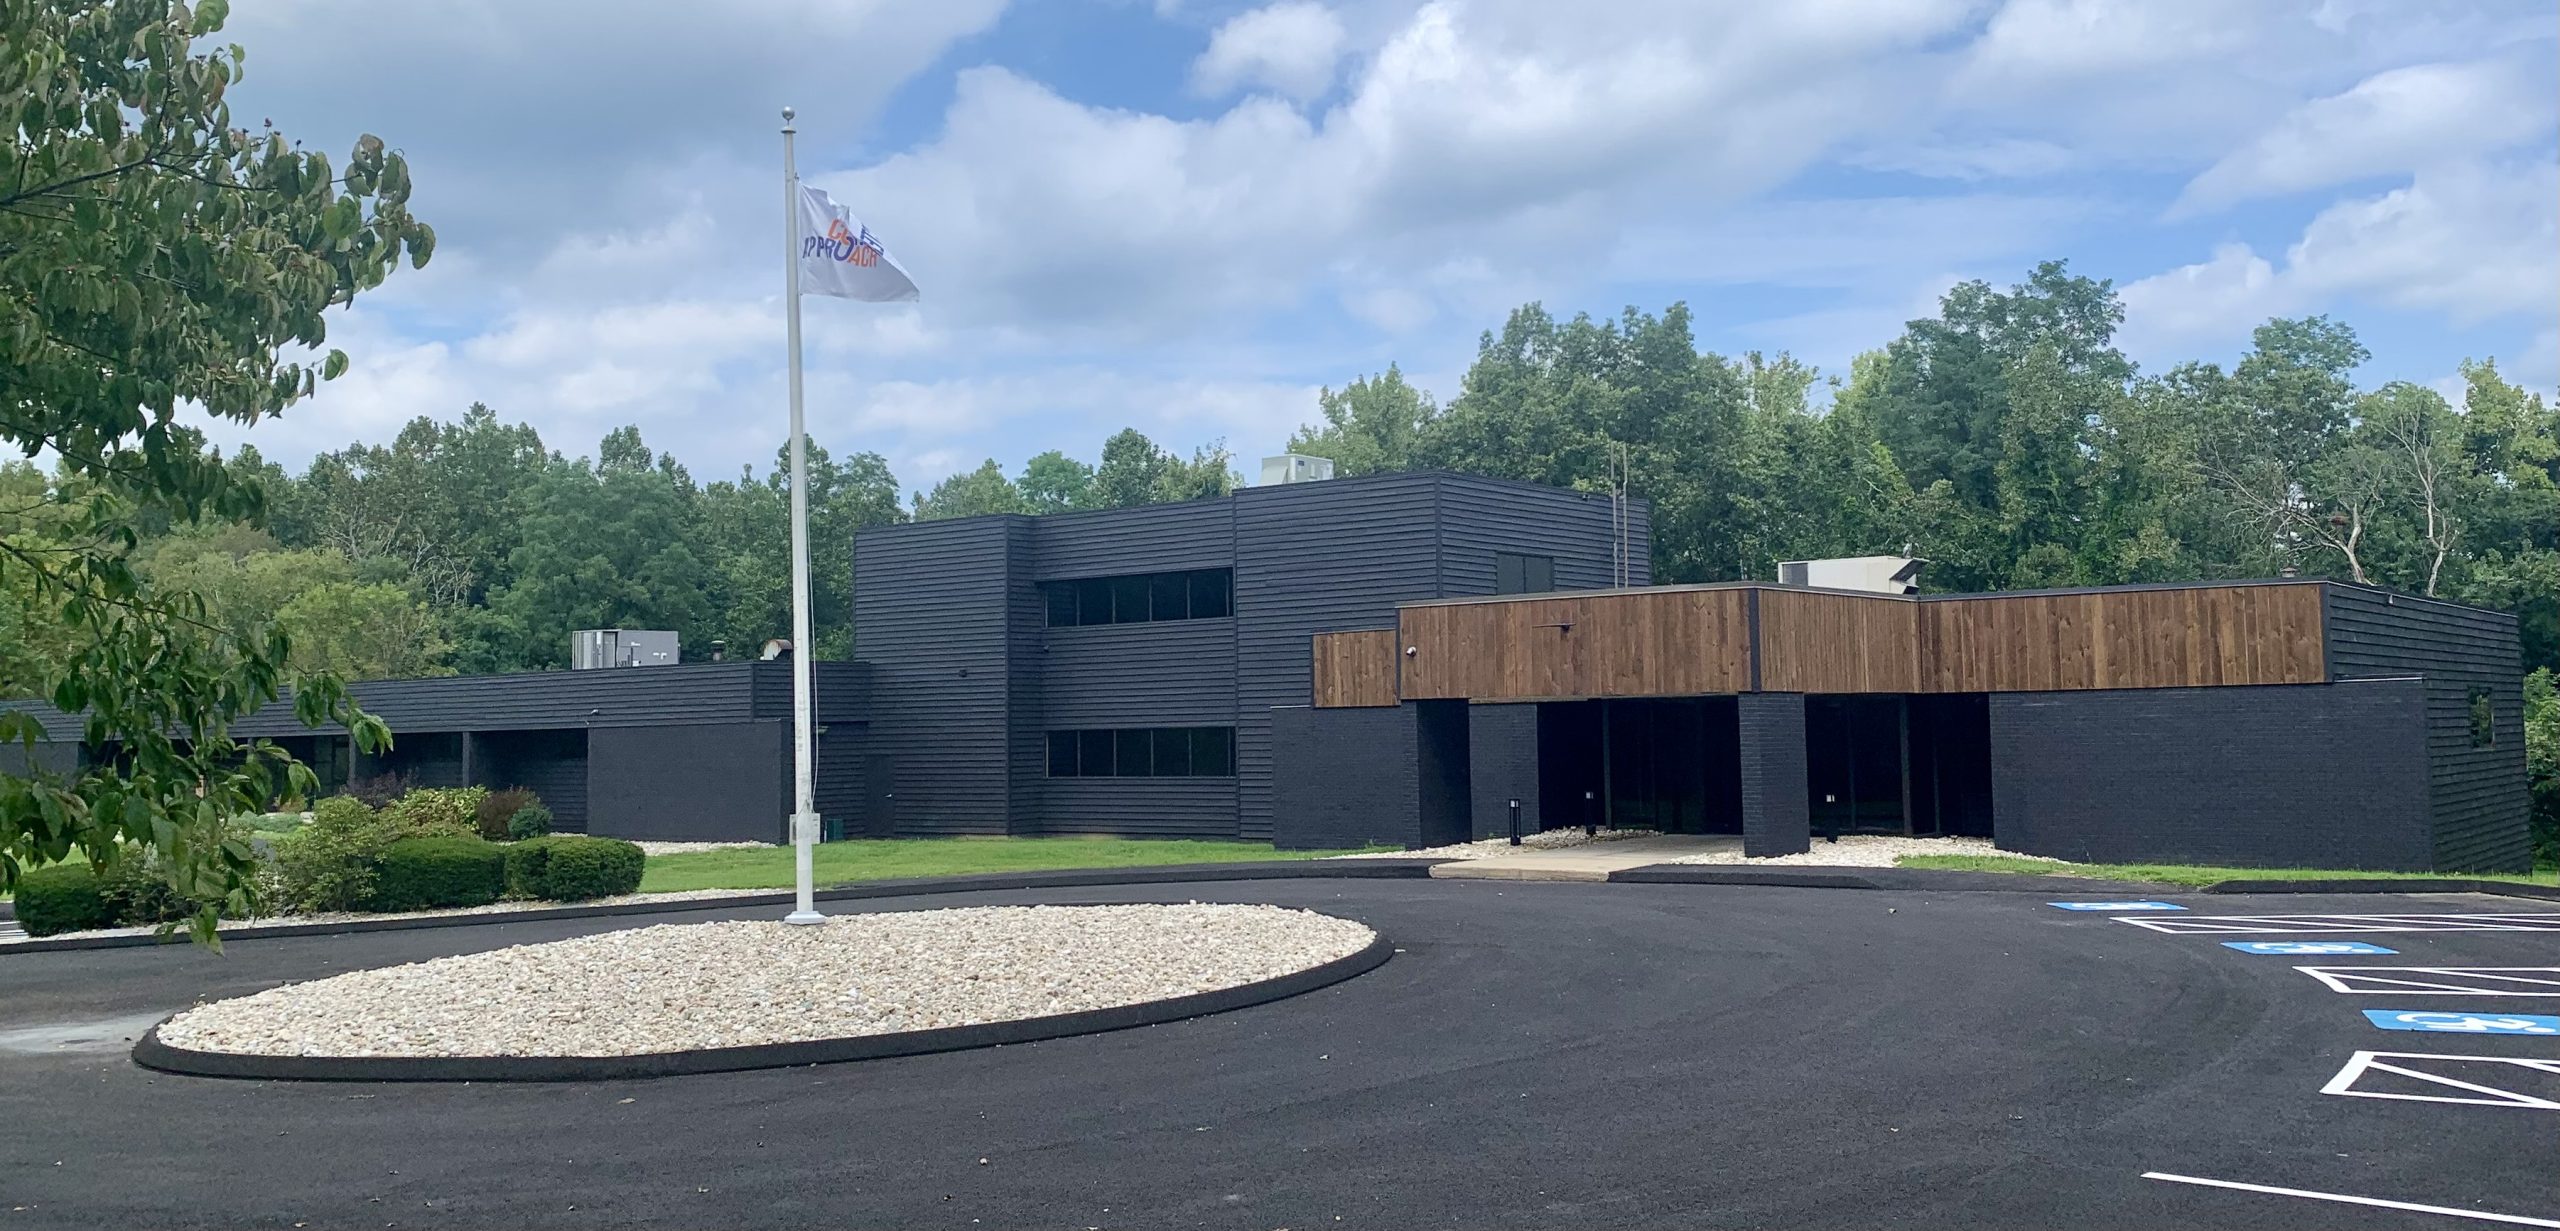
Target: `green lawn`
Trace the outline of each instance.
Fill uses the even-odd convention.
[[[2091,878],[2204,886],[2227,880],[2355,879],[2405,879],[2432,876],[2428,873],[2356,870],[2280,869],[2141,864],[2081,864],[1999,856],[1943,855],[1901,856],[1896,865],[1912,868]],[[2543,885],[2560,884],[2560,878],[2548,869],[2531,874],[2447,874],[2466,879],[2484,879]]]
[[[821,886],[861,880],[1052,869],[1073,869],[1314,858],[1344,851],[1281,851],[1267,845],[1233,841],[1124,839],[1099,837],[989,838],[849,840],[822,844],[815,848],[815,883]],[[788,848],[730,849],[649,858],[641,888],[645,892],[718,888],[757,889],[790,888],[795,882],[793,852]]]

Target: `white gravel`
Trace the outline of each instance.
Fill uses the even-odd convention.
[[[1623,839],[1657,836],[1653,831],[1602,829],[1595,835],[1586,835],[1580,827],[1550,830],[1524,835],[1521,847],[1511,847],[1507,836],[1465,843],[1406,850],[1366,852],[1327,857],[1333,859],[1422,858],[1481,859],[1520,849],[1552,850]]]
[[[1351,955],[1376,939],[1372,929],[1348,920],[1270,905],[1180,905],[964,908],[841,916],[813,928],[758,921],[662,925],[338,975],[189,1009],[160,1029],[171,1046],[202,1051],[304,1056],[616,1056],[861,1036],[1045,1016],[1173,998],[1277,977]]]
[[[1900,857],[1908,855],[1974,855],[2042,859],[1996,848],[1990,840],[1971,837],[1912,837],[1869,835],[1846,835],[1831,843],[1816,837],[1808,853],[1747,859],[1736,849],[1686,856],[1666,861],[1677,864],[1746,864],[1753,867],[1779,865],[1854,867],[1894,867]]]
[[[725,849],[763,849],[776,844],[752,841],[635,841],[647,857],[654,858],[667,855],[686,854]]]

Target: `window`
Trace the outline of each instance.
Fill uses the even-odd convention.
[[[2495,715],[2490,690],[2482,687],[2472,687],[2469,692],[2468,708],[2471,746],[2475,748],[2492,748],[2495,743]]]
[[[1220,568],[1042,582],[1048,623],[1052,627],[1128,623],[1225,617],[1232,613],[1231,570]]]
[[[1048,772],[1050,777],[1232,777],[1234,773],[1233,727],[1169,727],[1055,731],[1048,733]]]
[[[1495,594],[1522,594],[1551,592],[1553,588],[1553,556],[1506,553],[1495,553]]]

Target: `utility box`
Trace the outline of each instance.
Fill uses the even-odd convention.
[[[1327,480],[1334,478],[1335,464],[1332,459],[1291,453],[1265,457],[1262,462],[1260,486]]]
[[[586,629],[574,631],[571,636],[571,668],[578,670],[623,667],[674,665],[680,661],[678,632],[670,630]]]

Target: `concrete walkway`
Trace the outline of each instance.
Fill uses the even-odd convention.
[[[1741,849],[1741,837],[1728,835],[1667,835],[1600,842],[1557,849],[1522,848],[1482,858],[1437,864],[1429,870],[1433,878],[1532,881],[1605,881],[1612,872],[1716,851]]]

